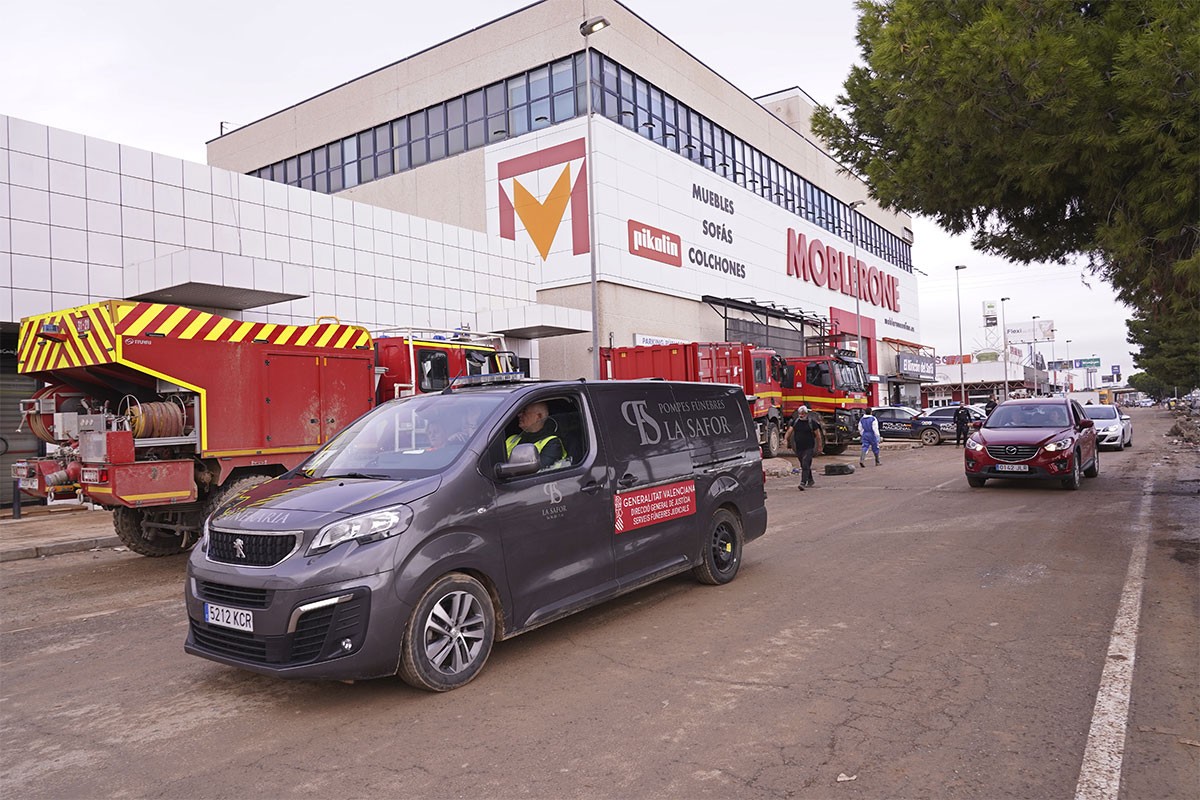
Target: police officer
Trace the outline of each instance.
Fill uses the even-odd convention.
[[[965,405],[960,405],[953,415],[953,419],[956,426],[956,446],[964,446],[968,436],[968,428],[971,421],[971,413]]]
[[[550,430],[545,430],[549,414],[548,406],[542,402],[534,402],[522,409],[518,415],[518,422],[521,432],[508,437],[506,441],[506,457],[510,457],[516,445],[524,443],[533,444],[538,451],[541,469],[547,469],[557,465],[565,460],[565,449],[561,439]]]

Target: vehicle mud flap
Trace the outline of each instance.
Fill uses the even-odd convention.
[[[828,476],[831,475],[847,475],[854,474],[855,470],[853,466],[848,464],[828,464],[824,466],[824,474]]]

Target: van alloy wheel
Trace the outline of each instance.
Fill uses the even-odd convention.
[[[495,631],[495,617],[490,595],[476,579],[461,573],[449,573],[435,582],[417,604],[410,619],[403,645],[401,676],[410,685],[431,691],[446,691],[466,684],[479,673],[491,652]]]

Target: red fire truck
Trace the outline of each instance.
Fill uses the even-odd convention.
[[[24,493],[53,502],[87,502],[113,509],[115,531],[131,550],[151,557],[183,552],[195,543],[205,516],[229,498],[263,480],[289,470],[375,403],[415,393],[439,391],[460,375],[514,371],[514,360],[498,336],[457,331],[421,332],[401,328],[375,335],[328,317],[306,326],[241,321],[177,305],[113,300],[22,319],[18,343],[18,372],[35,376],[46,385],[21,404],[24,422],[48,445],[45,457],[16,462],[12,471]]]
[[[785,360],[772,350],[734,342],[705,342],[608,348],[601,349],[601,379],[661,378],[671,380],[735,384],[742,387],[757,425],[760,443],[765,457],[773,457],[779,452],[786,423],[782,392],[786,368]]]
[[[601,349],[601,378],[606,379],[652,378],[737,384],[743,388],[757,424],[764,457],[774,457],[778,454],[790,415],[801,404],[807,405],[825,431],[825,454],[840,454],[858,437],[857,423],[867,402],[861,362],[848,353],[838,352],[785,359],[773,350],[735,342],[708,342],[608,348]]]

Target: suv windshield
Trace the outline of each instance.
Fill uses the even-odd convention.
[[[1067,408],[1061,404],[1029,404],[1027,405],[1002,405],[996,408],[984,424],[985,428],[1064,428],[1069,426]]]
[[[299,469],[300,473],[313,478],[358,477],[394,479],[413,479],[437,474],[456,458],[473,435],[480,422],[490,414],[503,399],[500,395],[438,395],[417,396],[389,402],[363,416],[308,459]]]

